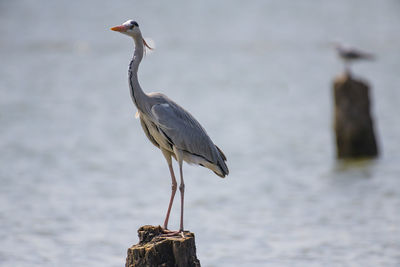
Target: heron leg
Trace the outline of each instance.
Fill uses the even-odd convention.
[[[180,226],[179,231],[171,231],[167,230],[166,225],[165,223],[164,227],[164,232],[163,236],[178,236],[183,238],[185,237],[184,233],[183,222],[184,200],[184,191],[185,187],[183,178],[182,163],[183,163],[181,158],[177,157],[179,163],[180,175],[180,184],[179,188],[181,196],[181,208],[180,213],[181,211],[180,218]],[[175,195],[176,187],[176,180],[175,183],[175,190],[171,196],[170,206],[169,206],[166,220],[167,222],[170,210],[170,209],[172,205],[173,197]]]
[[[181,234],[184,230],[183,226],[183,222],[184,204],[184,196],[185,186],[183,178],[182,164],[182,160],[179,161],[180,177],[180,184],[179,188],[181,196],[181,210],[180,223],[180,227],[179,232],[181,232]]]
[[[181,197],[180,224],[179,233],[181,233],[182,236],[183,234],[183,229],[184,231],[183,225],[184,205],[184,196],[185,186],[183,178],[183,173],[182,169],[183,161],[183,155],[182,151],[178,149],[174,146],[173,149],[176,159],[179,165],[180,177],[180,184],[179,188]]]
[[[168,165],[172,181],[172,188],[171,195],[168,207],[167,212],[164,223],[164,228],[166,231],[168,227],[168,223],[171,210],[173,202],[177,188],[177,182],[174,173],[171,158],[171,154],[170,156],[169,152],[163,151],[163,153],[168,163]]]
[[[172,182],[172,190],[170,199],[166,216],[164,223],[164,229],[167,229],[169,218],[173,202],[177,188],[177,184],[175,176],[173,170],[172,164],[169,164],[168,163],[171,176]]]

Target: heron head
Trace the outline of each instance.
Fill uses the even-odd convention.
[[[111,30],[119,32],[127,35],[133,37],[139,36],[141,34],[138,23],[137,22],[132,20],[129,20],[118,26],[112,27]]]
[[[147,48],[152,49],[145,41],[142,36],[141,33],[139,26],[137,22],[133,20],[129,20],[118,26],[112,27],[111,30],[119,32],[132,37],[137,40],[139,37],[139,40],[142,39],[143,43]]]

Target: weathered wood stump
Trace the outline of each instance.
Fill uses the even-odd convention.
[[[337,157],[341,159],[348,158],[376,157],[378,154],[378,150],[374,132],[370,109],[369,88],[368,83],[352,78],[350,74],[344,74],[336,78],[333,83],[335,107],[335,119],[334,126],[336,135]]]
[[[200,263],[196,256],[195,238],[193,233],[186,231],[184,233],[184,237],[175,236],[169,237],[161,236],[162,232],[162,228],[159,226],[153,226],[147,225],[141,227],[138,229],[139,243],[128,249],[126,263],[126,267],[158,266],[169,267],[200,267]]]

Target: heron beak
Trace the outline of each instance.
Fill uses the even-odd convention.
[[[127,28],[123,25],[119,25],[121,26],[117,26],[110,28],[111,30],[119,32],[126,32],[127,30]]]

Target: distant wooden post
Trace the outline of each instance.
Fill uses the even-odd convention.
[[[146,225],[138,229],[139,243],[129,248],[125,267],[163,266],[164,267],[200,267],[200,263],[196,256],[196,251],[194,233],[184,231],[184,237],[175,236],[173,237],[167,237],[161,236],[162,230],[160,226],[154,226]]]
[[[369,86],[365,82],[352,78],[350,74],[346,74],[336,78],[333,85],[335,106],[335,119],[334,126],[336,135],[337,157],[341,159],[346,158],[376,157],[378,154],[378,148],[374,132],[373,121],[371,117],[369,93]]]

